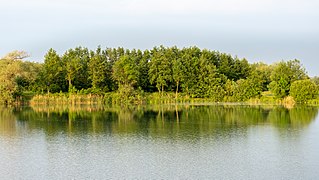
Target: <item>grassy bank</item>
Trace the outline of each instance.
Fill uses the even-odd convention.
[[[226,103],[224,102],[217,102],[212,99],[208,98],[192,98],[187,95],[183,94],[179,94],[177,99],[175,93],[166,93],[162,94],[158,93],[134,93],[129,96],[116,92],[110,92],[112,93],[96,94],[68,93],[55,93],[32,95],[34,96],[29,95],[28,98],[24,98],[29,104],[34,105],[99,105],[143,105],[147,104],[151,105],[162,104],[195,104],[218,103]],[[244,102],[232,101],[227,101],[225,102],[253,105],[265,104],[274,105],[282,105],[286,107],[293,107],[296,103],[291,96],[286,97],[282,99],[275,98],[271,93],[265,92],[258,98],[253,98],[248,100]],[[319,105],[319,99],[313,99],[304,104],[311,105]]]
[[[52,94],[48,93],[49,94],[43,94],[35,95],[30,99],[29,103],[32,105],[55,105],[80,104],[105,104],[104,100],[104,96],[100,95],[88,94],[81,94],[61,93],[56,93]]]
[[[60,104],[131,104],[135,105],[148,104],[164,104],[187,103],[196,103],[215,102],[211,99],[207,98],[191,98],[185,95],[180,94],[176,100],[175,93],[164,93],[163,95],[159,93],[137,93],[130,96],[126,96],[115,92],[107,93],[97,95],[95,94],[66,93],[59,93],[39,94],[35,95],[31,98],[28,99],[29,103],[32,104],[46,105],[49,104],[53,105]]]

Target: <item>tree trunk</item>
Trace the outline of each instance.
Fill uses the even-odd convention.
[[[156,85],[157,88],[160,96],[161,93],[161,89],[160,86]]]
[[[178,94],[179,82],[177,82],[176,93],[176,102],[178,98]]]
[[[164,85],[162,85],[162,98],[164,94]]]
[[[188,99],[189,95],[188,85],[186,88],[186,99]]]
[[[69,75],[68,79],[69,89],[69,93],[72,87],[71,77]]]

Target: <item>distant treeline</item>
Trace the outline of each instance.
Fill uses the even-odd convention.
[[[35,94],[56,93],[75,93],[103,95],[112,92],[120,98],[133,98],[142,94],[158,92],[158,96],[163,96],[167,93],[174,93],[176,100],[181,95],[188,98],[205,98],[217,102],[239,102],[246,101],[252,98],[260,98],[263,92],[270,91],[275,98],[283,98],[290,95],[298,102],[305,102],[310,99],[317,98],[319,78],[310,79],[299,60],[281,61],[270,65],[263,63],[255,63],[251,64],[245,59],[237,58],[225,53],[192,47],[180,49],[176,47],[168,47],[160,46],[152,49],[143,51],[138,49],[110,48],[103,49],[99,47],[95,50],[79,47],[67,50],[63,55],[59,55],[54,49],[49,49],[44,58],[44,63],[35,63],[21,60],[29,56],[24,51],[15,51],[7,55],[0,60],[0,102],[8,104],[20,99],[24,92],[31,92]]]

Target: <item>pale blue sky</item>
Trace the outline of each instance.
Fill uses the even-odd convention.
[[[13,50],[23,50],[28,52],[32,55],[31,60],[38,61],[43,61],[43,57],[49,48],[54,48],[61,54],[68,49],[81,45],[94,50],[99,44],[103,47],[115,47],[122,46],[126,48],[136,48],[145,49],[160,45],[169,46],[175,45],[179,47],[192,46],[225,52],[241,58],[245,57],[251,62],[262,61],[270,63],[282,60],[300,59],[311,76],[319,75],[319,22],[319,0],[160,0],[55,0],[0,0],[0,17],[1,21],[0,36],[0,57]]]

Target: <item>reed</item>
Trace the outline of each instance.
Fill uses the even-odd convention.
[[[192,104],[231,103],[238,103],[250,105],[282,105],[286,107],[291,108],[297,104],[291,95],[281,99],[268,94],[264,94],[259,97],[250,99],[244,102],[240,102],[236,101],[232,98],[227,98],[222,102],[217,102],[212,99],[208,98],[194,98],[184,94],[180,93],[177,99],[175,93],[173,92],[157,93],[159,92],[151,93],[135,92],[129,96],[119,92],[110,92],[102,94],[86,94],[77,92],[75,93],[57,93],[39,94],[31,96],[30,94],[28,98],[25,98],[28,103],[26,104],[35,105],[113,105],[128,106],[145,105],[176,104]],[[319,106],[319,98],[315,98],[317,99],[310,100],[304,103],[308,105]]]
[[[33,96],[29,103],[32,105],[38,104],[39,105],[61,105],[66,104],[70,105],[89,104],[104,104],[103,100],[104,100],[103,96],[99,95],[89,94],[80,94],[60,93],[55,93],[53,94],[41,94]]]

